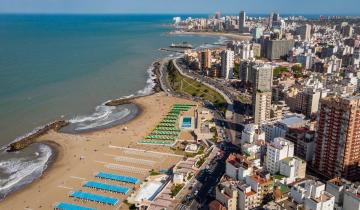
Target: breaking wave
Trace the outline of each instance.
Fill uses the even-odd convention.
[[[33,152],[29,155],[24,153],[29,152],[26,150],[30,150],[33,148],[28,148],[23,151],[15,152],[17,153],[7,154],[4,151],[4,157],[0,157],[0,199],[2,199],[9,193],[14,191],[31,182],[35,179],[41,176],[43,172],[46,168],[49,160],[52,155],[52,151],[50,147],[44,144],[36,144],[35,147],[36,147],[35,152]]]

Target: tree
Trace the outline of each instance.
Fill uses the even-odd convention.
[[[285,72],[289,72],[288,68],[283,66],[279,66],[275,68],[274,67],[273,73],[273,77],[276,78],[280,77],[281,74]]]
[[[303,77],[302,68],[302,66],[300,65],[293,65],[291,69],[295,77],[298,78]]]

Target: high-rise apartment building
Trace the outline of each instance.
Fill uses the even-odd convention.
[[[273,78],[273,70],[271,65],[269,64],[263,64],[259,63],[252,66],[252,72],[253,76],[252,77],[253,81],[252,81],[254,92],[256,91],[263,92],[271,91]]]
[[[272,92],[270,91],[263,92],[257,91],[252,95],[253,113],[254,123],[257,124],[261,124],[265,122],[269,119],[271,118],[271,104]]]
[[[269,20],[268,19],[269,24],[269,28],[271,28],[273,24],[274,13],[272,13],[274,12],[270,13]]]
[[[205,51],[201,51],[200,56],[200,64],[201,70],[206,70],[211,68],[211,51],[208,49],[203,50]]]
[[[342,27],[341,32],[344,37],[352,37],[353,33],[353,27],[350,25],[345,25],[347,26]]]
[[[256,40],[260,38],[263,34],[264,30],[262,27],[256,27],[251,29],[251,34],[253,38],[254,39]]]
[[[314,168],[318,170],[319,173],[329,178],[338,177],[342,177],[351,180],[360,180],[360,125],[360,96],[353,96],[351,97],[329,97],[321,100],[318,118],[315,146],[315,154],[313,162]]]
[[[251,79],[252,79],[253,91],[252,98],[253,110],[254,124],[260,124],[264,122],[269,119],[270,119],[271,113],[272,86],[273,74],[272,66],[268,64],[257,64],[252,66]]]
[[[240,62],[239,71],[239,78],[242,82],[247,83],[251,83],[253,80],[251,76],[252,76],[251,71],[252,73],[252,67],[254,64],[255,63],[249,60],[243,60]]]
[[[280,15],[278,13],[272,12],[269,17],[269,26],[270,28],[273,27],[274,22],[279,22],[280,20]]]
[[[232,79],[233,75],[234,61],[234,51],[228,50],[224,50],[221,54],[221,69],[222,77],[226,79]]]
[[[298,27],[296,31],[297,35],[300,35],[301,39],[305,41],[309,41],[311,38],[311,27],[312,29],[311,25],[307,24],[304,25],[299,27]]]
[[[246,15],[245,11],[240,11],[239,18],[239,32],[242,33],[249,33],[249,29],[246,24]]]
[[[310,118],[317,115],[319,103],[322,93],[321,90],[317,90],[312,88],[306,88],[305,90],[299,93],[298,94],[296,97],[296,110],[294,111],[300,112],[309,118]]]

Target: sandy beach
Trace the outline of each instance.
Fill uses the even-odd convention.
[[[238,41],[251,40],[252,38],[252,36],[248,35],[237,34],[235,33],[231,33],[213,32],[195,32],[177,31],[173,31],[175,32],[170,32],[170,34],[175,35],[193,35],[210,36],[221,36],[234,40]]]
[[[153,169],[157,170],[166,169],[172,166],[183,157],[174,154],[169,147],[140,145],[136,142],[141,139],[150,132],[175,103],[193,103],[192,101],[171,97],[162,92],[149,96],[137,98],[131,101],[141,107],[141,112],[136,118],[125,124],[99,131],[83,134],[68,134],[51,131],[44,135],[38,138],[38,142],[50,143],[51,146],[57,150],[57,154],[52,164],[38,180],[18,191],[10,195],[0,202],[0,209],[14,210],[25,209],[53,209],[55,203],[63,201],[100,209],[127,209],[126,205],[122,203],[130,194],[124,195],[106,192],[82,187],[84,181],[93,180],[99,181],[94,176],[97,172],[101,171],[136,177],[142,180],[149,175],[149,171]],[[69,192],[79,190],[96,193],[120,199],[121,205],[111,206],[88,202],[79,201],[69,197]],[[115,183],[112,181],[106,181],[106,183],[126,186],[132,189],[138,187],[138,185]],[[125,161],[116,161],[116,157],[131,160],[137,160],[137,162]],[[109,167],[109,164],[121,166],[120,170]]]

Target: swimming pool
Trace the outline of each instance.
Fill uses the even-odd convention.
[[[182,126],[182,128],[191,128],[192,122],[192,118],[190,117],[183,117]]]

